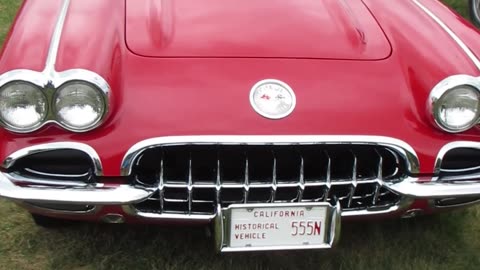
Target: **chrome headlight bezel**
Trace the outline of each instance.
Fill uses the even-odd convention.
[[[0,87],[16,81],[23,81],[34,85],[39,88],[46,97],[48,102],[47,115],[40,124],[30,129],[16,129],[11,127],[2,121],[0,121],[0,125],[6,129],[14,133],[31,133],[36,131],[48,124],[55,124],[66,130],[77,133],[81,133],[90,131],[102,125],[107,118],[110,110],[110,87],[106,80],[94,72],[82,69],[74,69],[61,72],[39,72],[28,70],[15,70],[5,73],[0,76]],[[54,100],[57,91],[69,83],[76,81],[85,82],[96,88],[102,96],[104,103],[104,113],[97,122],[93,125],[81,128],[77,128],[69,126],[59,121],[55,111]]]
[[[429,97],[427,105],[427,114],[431,116],[432,121],[436,127],[443,131],[450,133],[459,133],[464,132],[472,128],[478,124],[480,119],[480,79],[472,76],[466,75],[455,75],[445,79],[435,86],[432,90]],[[441,102],[443,97],[448,94],[451,94],[451,92],[464,87],[473,88],[471,89],[478,91],[479,95],[479,111],[478,109],[476,115],[469,124],[462,127],[457,127],[449,126],[441,120],[440,113],[440,109],[443,104]]]

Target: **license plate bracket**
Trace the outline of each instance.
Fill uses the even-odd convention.
[[[221,252],[260,251],[275,250],[325,249],[333,247],[339,238],[341,215],[341,210],[339,202],[334,206],[325,202],[317,203],[276,203],[254,204],[233,204],[226,208],[219,208],[215,220],[215,235],[217,248]]]

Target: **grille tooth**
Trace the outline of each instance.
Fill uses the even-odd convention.
[[[304,172],[304,161],[303,157],[300,157],[300,161],[299,176],[299,196],[298,201],[301,202],[302,202],[305,189]]]
[[[214,214],[218,205],[225,207],[231,204],[255,203],[302,202],[332,202],[339,201],[344,211],[359,210],[394,205],[400,200],[400,196],[385,188],[384,181],[397,181],[404,177],[406,164],[395,151],[384,147],[373,145],[334,144],[298,145],[181,145],[163,146],[147,149],[134,163],[132,178],[136,185],[159,188],[148,200],[135,205],[139,211],[159,214],[166,213],[191,215],[200,214]]]
[[[383,179],[386,181],[393,179],[397,173],[398,173],[401,168],[400,160],[398,154],[397,154],[391,150],[386,148],[382,148],[384,149],[379,149],[380,154],[381,153],[383,161],[382,163],[382,167]]]
[[[249,162],[248,153],[245,153],[245,164],[244,181],[244,186],[243,184],[244,191],[243,202],[246,203],[247,203],[249,192]]]
[[[189,155],[188,177],[188,213],[191,214],[192,210],[192,196],[193,190],[192,167],[192,154],[190,151]]]
[[[273,163],[272,174],[272,178],[271,197],[271,202],[275,202],[276,198],[277,184],[277,158],[275,154],[276,153],[272,153],[273,157]]]
[[[383,159],[382,155],[377,151],[379,150],[375,150],[375,151],[378,156],[377,171],[376,176],[377,174],[377,183],[375,186],[375,192],[373,198],[372,204],[375,205],[377,204],[379,198],[381,185],[383,184],[383,175],[382,171],[383,165]]]
[[[353,152],[352,150],[353,159],[352,174],[352,178],[350,195],[348,201],[348,208],[351,208],[352,201],[357,187],[357,156]]]
[[[159,195],[160,209],[160,213],[162,213],[164,209],[164,154],[162,150],[162,153],[160,163],[159,183]]]
[[[219,205],[221,202],[220,198],[221,186],[221,161],[220,152],[221,151],[217,150],[217,165],[216,184],[216,197],[215,195],[216,201],[216,205]]]
[[[378,151],[377,149],[376,152],[378,155],[379,159],[377,169],[377,178],[381,180],[383,180],[383,158],[382,156]]]
[[[325,150],[325,153],[327,157],[327,163],[326,180],[326,184],[325,182],[326,189],[324,197],[324,201],[327,201],[330,195],[331,183],[331,159],[327,152]]]

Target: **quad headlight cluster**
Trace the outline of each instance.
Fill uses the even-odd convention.
[[[87,71],[80,72],[79,80],[75,78],[75,72],[69,74],[70,79],[62,78],[57,88],[54,81],[47,79],[44,82],[39,74],[40,79],[36,80],[28,81],[18,79],[18,73],[14,73],[14,78],[2,83],[0,87],[0,123],[8,130],[19,133],[26,133],[34,131],[49,123],[55,123],[70,131],[77,132],[85,132],[93,129],[99,126],[103,121],[108,111],[109,105],[109,88],[107,83],[96,74],[93,75]]]
[[[466,75],[456,75],[448,78],[439,83],[432,91],[429,98],[428,109],[431,114],[436,125],[441,129],[450,133],[459,133],[470,129],[479,123],[480,117],[480,79]]]

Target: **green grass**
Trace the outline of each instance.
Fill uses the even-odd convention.
[[[467,1],[469,0],[441,0],[445,3],[449,5],[455,9],[461,14],[466,17],[468,16],[468,8]]]
[[[277,252],[250,254],[230,254],[218,255],[213,252],[212,239],[206,236],[204,228],[179,227],[173,228],[151,226],[103,225],[81,224],[59,230],[48,230],[35,227],[27,213],[8,202],[3,202],[0,207],[0,212],[4,218],[0,221],[0,268],[7,269],[287,269],[291,268],[312,269],[462,269],[476,269],[480,262],[480,227],[478,223],[480,216],[480,208],[473,208],[450,213],[407,220],[390,220],[378,222],[352,222],[343,224],[341,244],[337,249],[325,251]]]
[[[337,249],[325,251],[279,252],[248,254],[231,254],[217,255],[213,250],[212,239],[206,236],[204,228],[177,227],[173,228],[150,226],[125,226],[81,224],[59,230],[46,230],[34,226],[28,213],[9,202],[0,199],[0,269],[173,269],[314,269],[474,269],[478,269],[480,262],[480,207],[476,207],[448,213],[422,217],[409,220],[395,220],[343,223],[341,244]],[[0,0],[0,38],[4,38],[7,28],[19,4],[20,0]],[[455,0],[444,0],[466,15],[465,1]]]
[[[12,20],[21,2],[20,0],[0,0],[0,40],[2,43],[4,39],[6,34],[7,33],[10,26]]]

